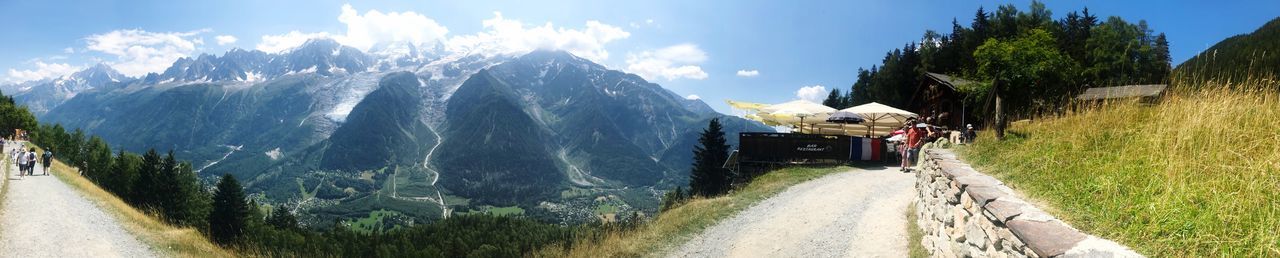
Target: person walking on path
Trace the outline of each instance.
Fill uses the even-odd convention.
[[[31,148],[29,152],[27,153],[28,161],[28,166],[27,170],[29,176],[34,176],[34,169],[36,166],[38,162],[38,156],[35,150],[35,148]]]
[[[18,153],[17,158],[17,162],[19,166],[19,172],[18,170],[19,178],[24,180],[26,173],[25,171],[27,166],[28,160],[26,154],[25,156],[25,151],[23,151]]]
[[[42,156],[42,162],[44,175],[48,176],[49,172],[49,167],[51,166],[51,162],[53,157],[53,153],[49,150],[45,150],[45,151]]]
[[[916,119],[911,118],[906,121],[906,133],[905,131],[906,138],[902,153],[901,167],[900,171],[908,171],[911,164],[911,159],[913,158],[912,149],[920,139],[921,133],[915,126]]]
[[[928,136],[928,132],[925,131],[925,124],[921,123],[911,127],[907,134],[907,151],[906,151],[902,166],[903,166],[902,171],[911,171],[915,160],[918,156],[919,150],[925,140],[924,138]]]

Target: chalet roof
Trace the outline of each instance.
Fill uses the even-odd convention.
[[[957,87],[968,84],[972,83],[974,82],[970,81],[956,77],[952,77],[944,74],[935,73],[931,72],[926,72],[926,77],[927,77],[936,81],[943,85],[947,86],[953,90],[957,90]]]
[[[1167,85],[1163,84],[1152,84],[1150,85],[1132,85],[1108,87],[1101,87],[1088,89],[1076,98],[1080,100],[1097,100],[1119,98],[1142,97],[1150,97],[1160,95],[1166,89]]]

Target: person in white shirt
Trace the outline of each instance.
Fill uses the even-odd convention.
[[[20,179],[24,179],[26,174],[26,170],[28,162],[27,156],[23,150],[22,152],[18,153],[18,155],[17,159],[19,167],[19,171],[18,171]]]

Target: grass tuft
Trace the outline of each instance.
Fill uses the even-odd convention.
[[[1035,199],[1048,203],[1057,215],[1081,230],[1120,242],[1140,252],[1156,256],[1227,256],[1280,257],[1280,184],[1280,92],[1280,83],[1270,80],[1254,80],[1242,83],[1175,81],[1171,90],[1161,103],[1152,105],[1129,101],[1116,101],[1099,105],[1075,107],[1063,115],[1013,125],[1006,141],[996,141],[990,132],[982,134],[976,144],[960,149],[967,160],[984,171],[1001,179]]]
[[[908,207],[906,212],[908,236],[908,257],[915,258],[922,258],[930,256],[929,252],[924,248],[922,241],[923,241],[923,230],[919,227],[918,220],[919,217],[917,213],[918,209],[915,200]]]

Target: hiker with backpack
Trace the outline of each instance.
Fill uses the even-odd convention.
[[[45,150],[45,151],[42,156],[42,164],[44,169],[43,171],[46,176],[49,174],[49,167],[51,166],[51,162],[53,157],[53,153],[49,150]]]
[[[38,162],[38,156],[35,150],[35,148],[31,148],[29,152],[26,153],[28,161],[27,168],[27,172],[29,176],[34,176],[34,169],[36,166]]]

